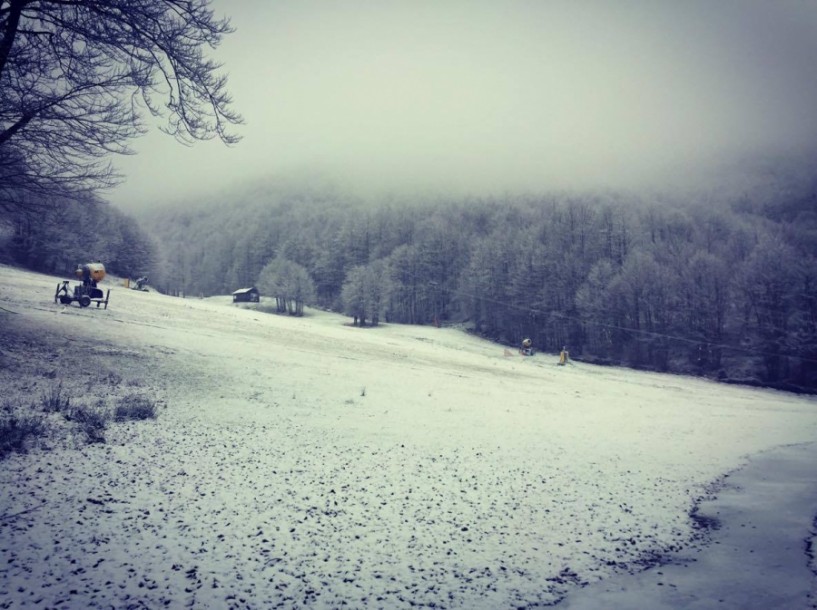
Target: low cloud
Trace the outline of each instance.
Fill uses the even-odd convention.
[[[276,174],[321,172],[363,191],[431,190],[470,193],[611,187],[635,188],[695,180],[716,166],[750,154],[775,154],[805,146],[817,137],[817,36],[817,5],[801,2],[621,2],[476,2],[230,3],[220,0],[213,7],[231,16],[237,30],[216,54],[226,65],[238,110],[247,117],[243,143],[229,149],[213,142],[186,149],[155,133],[136,144],[140,154],[117,163],[130,180],[111,195],[114,201],[130,208],[191,196]]]

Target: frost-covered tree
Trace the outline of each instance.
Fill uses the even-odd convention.
[[[799,258],[794,248],[783,242],[778,236],[770,235],[762,237],[752,253],[739,270],[737,283],[744,299],[748,315],[746,329],[756,339],[758,350],[762,353],[766,380],[777,381],[787,373],[788,361],[784,354],[791,351],[789,332],[797,296],[795,291],[798,286],[797,275]]]
[[[17,262],[40,271],[62,274],[72,274],[78,264],[97,260],[102,261],[110,272],[123,276],[150,275],[155,271],[157,262],[157,251],[155,243],[133,218],[97,199],[89,199],[82,202],[71,200],[56,201],[33,221],[30,215],[19,215],[15,216],[14,233],[9,248],[11,254]]]
[[[416,245],[401,245],[394,250],[388,259],[388,271],[391,284],[393,288],[390,295],[390,311],[394,320],[404,323],[415,324],[425,322],[424,315],[428,309],[428,286],[421,273],[421,262]]]
[[[358,266],[351,269],[343,286],[341,296],[343,304],[344,313],[353,317],[355,325],[365,326],[367,318],[374,327],[379,324],[380,318],[385,314],[385,310],[388,303],[390,291],[390,282],[387,268],[383,261],[376,261],[365,266]]]
[[[287,313],[298,316],[303,315],[304,304],[314,303],[316,296],[314,283],[308,272],[303,266],[283,258],[276,258],[265,266],[259,275],[257,284],[262,293],[276,299],[276,308],[279,313]]]

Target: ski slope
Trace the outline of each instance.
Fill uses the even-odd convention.
[[[23,608],[410,608],[520,608],[554,604],[585,584],[642,570],[669,553],[701,547],[707,542],[688,514],[698,500],[716,491],[724,474],[741,467],[752,454],[817,440],[817,402],[813,397],[715,384],[705,380],[586,365],[556,366],[557,355],[507,356],[503,347],[453,329],[387,325],[370,329],[352,328],[345,317],[311,309],[304,318],[282,317],[232,305],[229,298],[187,299],[127,290],[108,279],[101,287],[112,287],[108,310],[52,304],[57,279],[0,265],[0,322],[8,333],[0,373],[4,400],[29,401],[59,377],[79,400],[110,401],[111,386],[126,387],[162,401],[158,420],[112,426],[107,443],[76,448],[57,445],[5,460],[0,468],[0,607]]]

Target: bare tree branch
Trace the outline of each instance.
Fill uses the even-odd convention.
[[[41,193],[56,189],[96,190],[117,182],[107,158],[111,153],[130,154],[129,141],[146,130],[143,113],[166,120],[161,129],[185,144],[217,137],[228,145],[240,140],[230,129],[244,120],[233,110],[225,76],[219,73],[222,66],[203,55],[206,48],[215,48],[232,29],[228,19],[217,19],[205,0],[0,0],[0,172],[5,180],[0,190],[0,198],[11,197],[11,193]],[[30,205],[30,197],[19,199],[19,205]],[[8,200],[0,202],[0,210],[12,206]]]

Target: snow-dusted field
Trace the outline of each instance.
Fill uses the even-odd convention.
[[[506,356],[504,348],[456,330],[389,325],[361,331],[337,315],[314,311],[300,320],[234,307],[229,298],[181,299],[113,287],[108,310],[52,304],[57,279],[0,266],[0,319],[5,337],[0,367],[3,400],[29,401],[61,377],[77,399],[105,400],[109,389],[127,387],[163,401],[158,420],[112,426],[106,444],[38,449],[0,462],[0,608],[364,608],[514,608],[553,604],[579,585],[641,568],[663,553],[700,544],[688,512],[723,474],[742,465],[748,455],[779,446],[817,440],[817,400],[783,393],[720,385],[702,380],[578,364],[558,368],[556,355]]]

